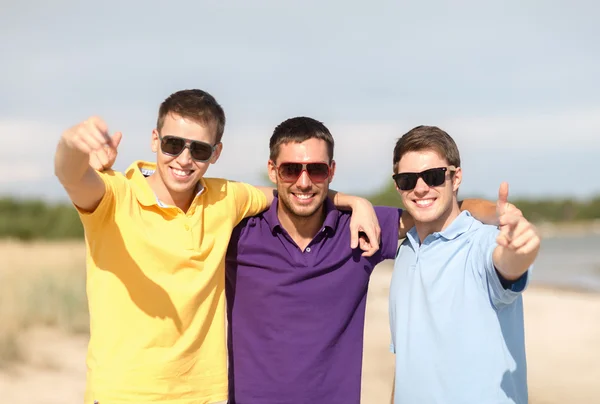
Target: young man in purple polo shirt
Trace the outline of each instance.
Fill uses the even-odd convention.
[[[228,305],[229,404],[360,403],[360,397],[364,322],[368,283],[373,268],[384,259],[394,259],[399,240],[412,225],[410,217],[403,217],[400,208],[375,207],[381,230],[381,247],[373,256],[362,256],[360,249],[350,249],[349,213],[338,211],[326,196],[336,168],[333,159],[334,141],[329,131],[322,123],[310,118],[299,117],[286,120],[276,127],[270,141],[269,178],[276,184],[277,196],[269,209],[260,215],[246,219],[234,229],[226,258],[226,293]],[[470,200],[461,206],[484,220],[494,221],[495,205],[488,201]]]

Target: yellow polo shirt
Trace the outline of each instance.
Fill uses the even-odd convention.
[[[268,208],[264,193],[250,185],[219,179],[201,179],[202,190],[195,198],[187,213],[175,207],[161,207],[141,170],[155,170],[153,163],[134,162],[123,175],[112,170],[100,174],[106,186],[106,193],[96,210],[91,213],[79,212],[85,231],[87,248],[87,290],[90,314],[90,338],[87,359],[88,370],[85,403],[114,404],[137,403],[203,404],[227,399],[227,373],[224,286],[224,259],[232,230],[243,218],[257,214]]]

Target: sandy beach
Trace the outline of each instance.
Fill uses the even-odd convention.
[[[589,294],[538,287],[531,287],[525,294],[527,348],[529,369],[530,402],[536,404],[586,404],[600,402],[600,295]],[[0,389],[3,403],[18,404],[29,404],[40,402],[47,404],[76,404],[82,402],[85,374],[85,358],[87,339],[84,335],[74,336],[54,329],[36,328],[22,335],[27,347],[26,362],[0,371]],[[376,269],[371,282],[367,311],[367,322],[365,332],[363,403],[371,404],[388,403],[391,389],[393,356],[388,350],[389,339],[387,298],[391,273],[391,265],[382,265]]]
[[[532,286],[524,293],[525,318],[530,404],[585,404],[600,403],[600,295]],[[389,344],[388,311],[387,300],[391,267],[386,265],[378,268],[371,281],[367,312],[365,336],[363,391],[363,403],[372,404],[389,403],[393,370],[393,356],[388,350]]]

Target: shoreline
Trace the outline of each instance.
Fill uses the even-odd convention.
[[[534,223],[540,232],[543,239],[544,238],[571,237],[600,236],[600,219],[596,219],[591,221],[553,222],[544,222]]]

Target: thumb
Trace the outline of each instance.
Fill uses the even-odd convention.
[[[502,182],[500,186],[498,194],[497,207],[498,214],[500,214],[504,213],[504,211],[505,207],[508,202],[508,194],[509,190],[508,183],[506,182]]]
[[[120,132],[115,132],[111,137],[111,146],[116,149],[119,145],[122,139],[122,133]]]

